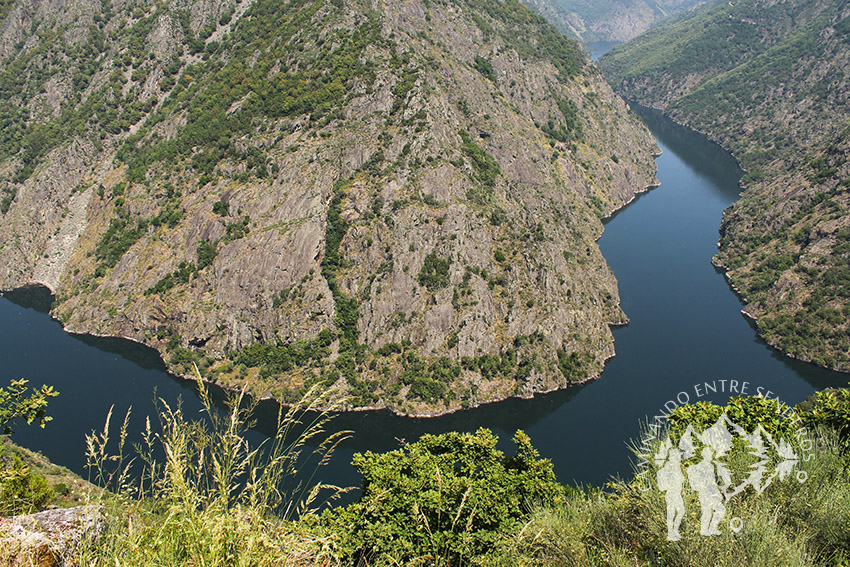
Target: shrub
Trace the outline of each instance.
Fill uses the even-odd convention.
[[[211,242],[208,240],[204,240],[197,246],[197,256],[198,260],[196,269],[201,270],[208,266],[212,265],[217,255],[217,248],[216,243]]]
[[[147,222],[139,219],[134,225],[127,213],[120,209],[118,210],[119,217],[112,220],[107,230],[99,241],[95,249],[95,257],[100,261],[102,266],[109,268],[114,267],[124,255],[144,234],[147,228]]]
[[[288,372],[297,367],[304,367],[324,358],[330,354],[329,348],[335,337],[329,330],[324,329],[314,339],[306,340],[299,340],[292,343],[282,343],[272,344],[256,343],[245,347],[235,357],[234,362],[249,367],[261,367],[266,374],[278,374]]]
[[[491,212],[489,220],[490,224],[494,226],[499,226],[506,221],[507,217],[505,210],[500,207],[495,207]]]
[[[0,515],[7,516],[32,513],[43,509],[54,497],[54,493],[46,479],[42,476],[31,472],[29,467],[22,462],[21,458],[16,455],[9,461],[3,459],[3,466],[0,470]]]
[[[450,433],[424,436],[418,441],[400,449],[381,454],[368,453],[355,455],[353,464],[364,475],[361,498],[357,502],[324,517],[327,527],[340,533],[340,549],[346,559],[356,564],[387,565],[425,564],[430,565],[455,565],[468,562],[492,549],[495,542],[517,527],[528,514],[531,506],[563,504],[565,489],[556,482],[552,466],[548,460],[540,460],[527,435],[519,430],[514,437],[516,454],[509,458],[496,449],[497,439],[489,430],[480,429],[475,433]]]
[[[224,217],[228,216],[229,212],[229,207],[228,203],[222,200],[220,200],[213,204],[212,212],[217,215]]]
[[[495,83],[497,82],[497,78],[491,63],[486,59],[480,56],[476,56],[473,65],[474,68],[478,71],[486,78]]]
[[[735,396],[729,400],[727,407],[719,406],[710,402],[702,401],[677,408],[666,419],[675,433],[683,433],[690,424],[695,430],[702,430],[714,424],[725,411],[729,419],[749,432],[754,431],[760,424],[766,432],[779,437],[789,437],[795,430],[795,421],[789,418],[788,406],[775,399],[768,399],[761,396]]]
[[[492,189],[495,185],[497,177],[502,173],[498,162],[482,148],[472,140],[467,132],[461,130],[460,135],[462,139],[461,151],[468,157],[474,171],[475,177],[482,185],[486,189]]]
[[[220,243],[224,245],[247,236],[250,232],[250,217],[245,215],[240,222],[228,223],[226,226],[226,234],[220,239]]]
[[[830,389],[817,392],[814,396],[799,406],[801,419],[808,425],[826,427],[836,431],[845,444],[850,440],[850,389],[845,388],[837,390]]]
[[[423,266],[418,275],[419,284],[425,287],[430,291],[436,291],[449,285],[449,268],[451,264],[451,259],[441,259],[433,251],[425,257]]]
[[[563,377],[569,381],[575,381],[587,378],[589,368],[592,358],[588,353],[576,352],[567,353],[567,351],[559,348],[557,351],[558,361],[558,367]],[[533,305],[533,300],[529,300],[527,305],[530,309]]]

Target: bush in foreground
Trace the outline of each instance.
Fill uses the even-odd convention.
[[[509,458],[496,449],[496,438],[488,430],[430,436],[388,453],[356,455],[354,463],[364,475],[362,496],[356,503],[316,516],[321,488],[302,484],[295,491],[282,488],[297,475],[308,438],[322,436],[328,414],[282,414],[280,431],[265,451],[249,447],[243,436],[246,414],[236,399],[225,417],[216,417],[209,407],[210,421],[186,421],[178,409],[163,408],[161,434],[148,433],[136,460],[141,476],[131,474],[133,465],[122,454],[106,456],[107,431],[89,439],[89,453],[95,477],[119,493],[107,501],[111,519],[106,533],[82,548],[76,565],[223,565],[478,566],[646,565],[711,566],[811,565],[850,566],[850,464],[846,445],[850,415],[849,395],[842,390],[819,394],[795,412],[763,398],[734,398],[725,408],[708,404],[680,409],[670,422],[677,443],[688,434],[688,425],[699,431],[726,413],[745,425],[747,435],[759,428],[761,437],[789,443],[800,458],[796,470],[805,471],[807,479],[788,473],[760,492],[749,487],[728,501],[720,536],[700,536],[700,503],[694,491],[684,490],[685,511],[680,541],[669,541],[665,497],[655,481],[660,464],[649,458],[646,471],[628,482],[612,482],[606,490],[569,490],[556,483],[550,462],[540,459],[523,432],[515,435],[516,454]],[[730,473],[747,473],[755,461],[739,438],[727,444]],[[320,443],[320,460],[337,444],[338,436]],[[299,430],[308,432],[291,437],[305,415],[317,415]],[[157,443],[166,459],[158,465],[152,457]],[[698,452],[683,458],[683,467],[699,461]],[[741,530],[730,529],[732,518],[740,520]],[[774,466],[788,455],[768,458]],[[126,427],[118,439],[124,445]],[[650,450],[657,453],[661,439]]]
[[[346,564],[369,565],[462,565],[478,559],[493,549],[496,543],[521,525],[533,506],[559,506],[565,503],[565,489],[557,483],[551,462],[540,459],[528,436],[519,430],[514,437],[516,454],[509,458],[495,448],[498,440],[489,430],[479,429],[475,434],[453,432],[440,435],[425,435],[418,441],[396,450],[380,454],[368,453],[355,455],[353,463],[363,475],[362,494],[359,501],[325,516],[328,532],[338,536],[343,559]]]

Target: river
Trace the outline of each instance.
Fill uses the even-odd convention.
[[[322,480],[348,486],[359,485],[359,475],[349,464],[354,451],[385,451],[399,446],[399,439],[411,441],[423,434],[488,427],[500,436],[505,450],[515,429],[526,430],[541,455],[552,460],[561,482],[601,486],[613,476],[631,475],[629,441],[639,435],[642,422],[659,412],[668,401],[685,397],[723,402],[746,385],[746,394],[760,390],[793,405],[821,387],[847,385],[848,375],[828,371],[782,356],[759,340],[750,322],[741,313],[742,305],[723,277],[709,262],[715,252],[722,210],[738,198],[740,172],[731,156],[701,136],[676,125],[653,111],[637,109],[656,137],[663,152],[657,161],[661,186],[645,194],[610,218],[599,244],[619,281],[622,305],[631,323],[614,331],[617,355],[608,363],[599,381],[527,400],[514,399],[434,419],[399,418],[387,412],[343,414],[334,419],[334,427],[355,431],[321,475]],[[185,410],[194,414],[201,406],[190,384],[169,377],[155,352],[127,341],[68,335],[45,313],[51,298],[42,290],[13,292],[0,299],[0,385],[23,376],[35,384],[53,384],[62,395],[50,401],[49,414],[55,418],[44,430],[21,425],[13,438],[20,444],[40,451],[52,460],[84,475],[84,434],[101,427],[111,405],[121,417],[132,404],[131,430],[138,431],[153,411],[155,395],[172,403],[182,397]],[[251,439],[258,442],[269,430],[269,420],[261,420]],[[718,393],[705,396],[705,382],[713,383]]]

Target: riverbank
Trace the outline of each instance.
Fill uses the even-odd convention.
[[[525,430],[543,456],[552,460],[560,482],[602,486],[614,475],[629,476],[631,468],[627,444],[639,434],[641,422],[681,391],[693,392],[693,385],[719,379],[733,379],[763,386],[788,403],[796,403],[820,388],[847,385],[847,377],[779,356],[762,342],[740,312],[743,307],[723,276],[709,262],[716,252],[717,230],[723,210],[739,196],[738,173],[732,157],[705,139],[658,116],[644,116],[664,152],[658,159],[660,187],[645,193],[607,221],[599,245],[619,281],[622,309],[629,314],[629,325],[613,329],[617,356],[607,362],[600,380],[528,399],[512,399],[430,419],[402,418],[384,410],[337,415],[333,428],[353,431],[321,479],[343,487],[359,484],[359,478],[350,462],[355,452],[385,452],[399,447],[398,439],[415,440],[424,434],[487,428],[508,441],[517,429]],[[62,394],[52,402],[53,423],[45,430],[20,431],[21,444],[39,449],[52,460],[84,474],[84,434],[101,428],[111,405],[121,417],[131,405],[130,437],[138,440],[147,415],[155,416],[154,396],[174,405],[180,398],[187,413],[198,411],[197,397],[190,382],[173,380],[152,350],[128,342],[68,336],[54,320],[31,309],[0,298],[0,378],[4,380],[26,377],[34,384],[53,384]],[[277,404],[261,402],[252,439],[258,442],[273,433]],[[730,394],[717,393],[713,400],[720,403]]]
[[[343,405],[345,412],[369,412],[386,410],[399,417],[416,419],[441,417],[491,404],[499,403],[509,399],[530,399],[560,390],[581,386],[600,378],[604,370],[604,365],[616,355],[612,344],[600,353],[601,365],[600,370],[578,379],[572,377],[559,383],[554,383],[548,386],[525,389],[514,388],[514,392],[493,396],[482,402],[474,399],[469,403],[458,403],[436,411],[432,409],[425,411],[415,409],[416,406],[408,405],[403,409],[386,403],[378,405]],[[39,294],[44,296],[37,300],[43,311],[61,326],[65,332],[75,336],[128,341],[149,349],[157,354],[169,375],[176,379],[194,383],[198,378],[191,372],[180,372],[175,365],[170,365],[166,362],[165,353],[160,348],[165,344],[161,341],[148,343],[128,335],[87,332],[78,330],[53,314],[51,306],[55,300],[54,289],[41,280],[18,288],[7,290],[0,290],[0,298],[5,294]],[[212,378],[204,371],[200,375],[204,383],[224,393],[237,394],[246,390],[246,385],[252,378],[243,379],[240,384]],[[632,190],[628,199],[618,206],[604,212],[600,219],[605,223],[639,197],[660,186],[657,177],[654,182],[643,187]],[[284,407],[290,407],[291,403],[268,392],[257,394],[248,386],[246,395],[255,397],[259,401],[277,403]],[[628,325],[628,319],[617,302],[616,309],[618,317],[607,322],[610,329]],[[659,150],[652,155],[657,158],[663,153]]]
[[[600,66],[615,89],[625,98],[634,98],[709,136],[731,152],[747,171],[741,196],[726,210],[720,228],[720,245],[713,263],[722,268],[745,302],[746,315],[755,321],[761,339],[790,357],[850,375],[850,272],[847,268],[847,251],[850,241],[850,135],[847,129],[848,92],[845,78],[850,50],[839,32],[844,15],[836,4],[808,0],[793,4],[780,3],[766,7],[755,2],[719,3],[662,26],[600,58]],[[728,32],[730,22],[746,22],[747,33]],[[717,58],[701,57],[706,52],[716,51]]]

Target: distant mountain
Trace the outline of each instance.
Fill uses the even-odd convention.
[[[714,262],[725,268],[732,282],[748,302],[745,312],[757,320],[760,333],[771,343],[794,357],[850,372],[850,129],[850,3],[816,0],[716,2],[688,18],[658,28],[611,52],[599,61],[611,83],[624,96],[664,111],[675,119],[705,133],[733,152],[747,171],[742,199],[726,212],[721,230],[721,248]]]
[[[653,140],[575,43],[515,0],[384,1],[202,0],[115,2],[95,0],[10,0],[0,5],[0,290],[41,282],[57,293],[53,314],[71,331],[130,338],[160,350],[172,371],[187,374],[197,362],[204,376],[228,386],[248,385],[252,393],[290,401],[311,384],[338,385],[354,407],[386,407],[407,414],[432,414],[516,395],[528,396],[596,376],[614,349],[609,324],[623,321],[615,281],[595,243],[603,228],[600,219],[654,182]]]
[[[522,0],[525,4],[545,17],[563,32],[576,37],[584,42],[603,41],[625,42],[639,35],[671,16],[690,9],[702,3],[702,0]]]

